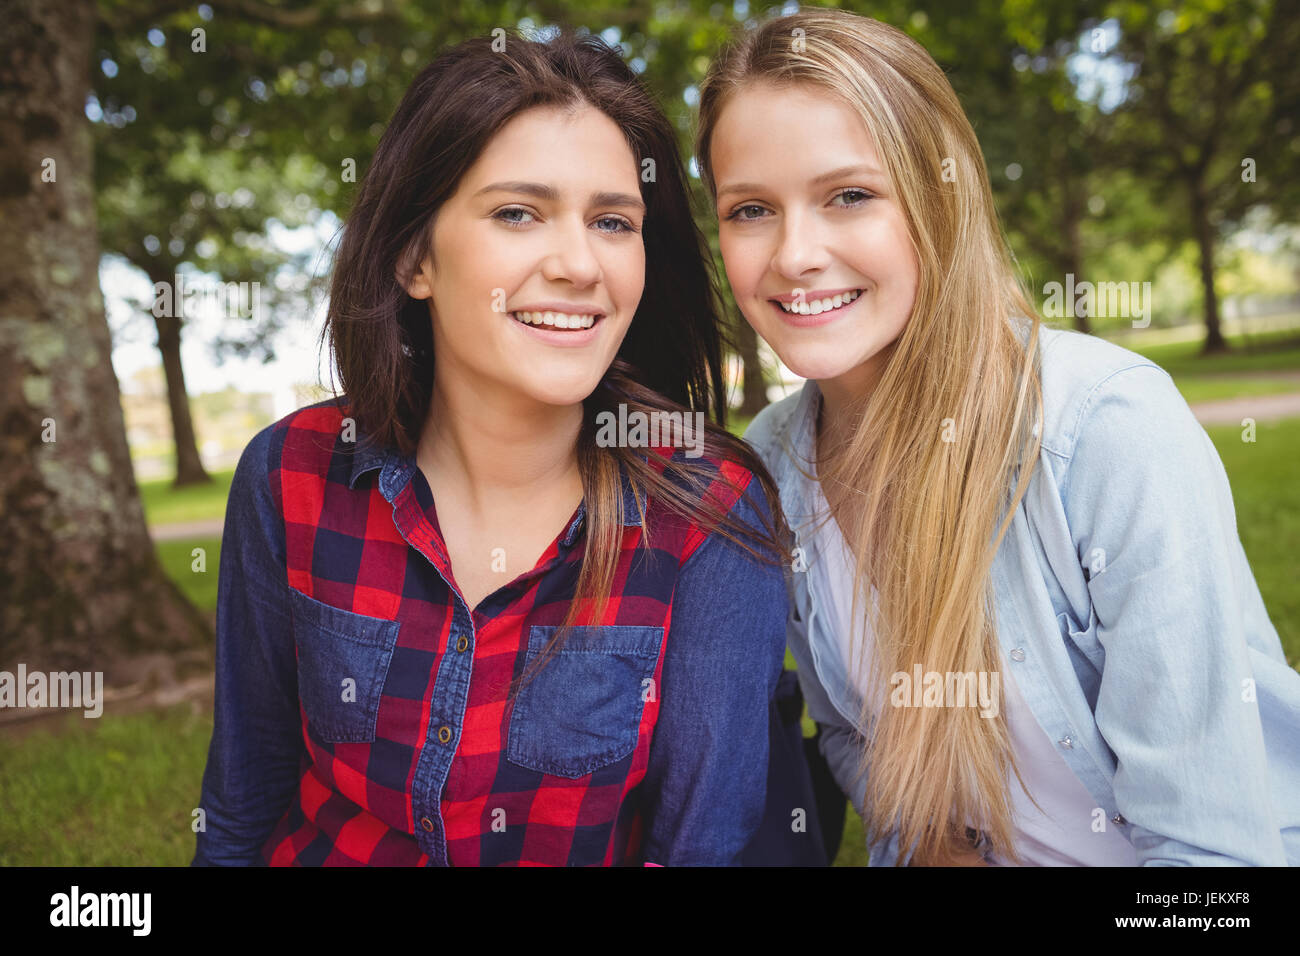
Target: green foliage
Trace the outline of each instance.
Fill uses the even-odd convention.
[[[735,30],[781,12],[775,4],[538,2],[354,4],[331,0],[303,8],[218,5],[208,21],[193,7],[142,6],[129,0],[102,3],[93,85],[104,118],[95,123],[100,222],[106,249],[160,275],[187,269],[213,272],[226,280],[262,280],[274,298],[269,315],[251,327],[233,327],[223,350],[265,352],[284,309],[304,309],[307,297],[320,293],[327,266],[284,257],[263,241],[269,222],[311,222],[324,212],[344,217],[355,185],[344,181],[340,165],[352,159],[362,175],[389,116],[414,75],[447,45],[506,26],[536,34],[560,24],[606,35],[656,93],[679,132],[683,157],[692,153],[693,95],[712,57]],[[935,0],[922,10],[898,0],[844,5],[903,28],[924,44],[947,71],[980,138],[1005,227],[1032,289],[1072,271],[1079,278],[1142,279],[1191,240],[1193,225],[1183,188],[1188,170],[1201,170],[1215,222],[1236,223],[1249,207],[1264,204],[1280,219],[1296,211],[1300,96],[1291,58],[1300,29],[1275,0],[1228,7],[1216,0],[1186,0],[1161,13],[1135,1],[1094,4],[1065,0]],[[1118,110],[1088,94],[1087,80],[1108,71],[1125,92]],[[1242,184],[1240,163],[1247,154],[1259,162],[1258,183]],[[713,244],[715,225],[698,181],[691,183]],[[283,289],[270,280],[279,271],[313,278],[308,286],[282,278]],[[205,30],[206,50],[195,51],[194,30]],[[143,247],[146,235],[160,240],[159,253]]]

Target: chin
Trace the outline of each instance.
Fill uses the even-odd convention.
[[[836,378],[850,371],[862,362],[863,358],[833,343],[815,346],[804,345],[778,348],[775,344],[770,343],[784,365],[794,374],[805,379],[824,380]]]
[[[535,383],[526,390],[528,395],[540,403],[553,406],[562,407],[580,404],[595,391],[600,381],[600,375],[594,378],[561,382],[549,381]]]

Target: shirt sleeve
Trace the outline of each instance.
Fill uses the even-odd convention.
[[[1105,659],[1095,710],[1096,726],[1115,756],[1114,795],[1141,864],[1286,864],[1280,832],[1270,797],[1264,736],[1256,697],[1244,690],[1253,684],[1250,642],[1279,643],[1271,625],[1253,611],[1263,607],[1238,536],[1230,486],[1214,447],[1163,369],[1143,364],[1117,371],[1095,387],[1079,417],[1074,448],[1061,496],[1081,565],[1091,570],[1088,586]]]
[[[214,723],[199,803],[204,813],[192,865],[262,865],[261,848],[291,802],[298,783],[300,760],[304,752],[299,718],[296,661],[287,590],[283,522],[273,500],[268,479],[268,455],[274,435],[272,425],[255,436],[241,456],[231,485],[222,542],[218,589]]]
[[[784,663],[787,598],[783,561],[767,565],[715,532],[688,558],[679,575],[662,669],[660,707],[644,782],[644,862],[663,865],[738,865],[743,851],[762,822],[765,807],[769,749],[769,710]],[[732,508],[732,515],[757,530],[770,513],[757,480]]]
[[[859,775],[857,771],[859,756],[866,745],[857,729],[850,724],[832,703],[818,675],[811,657],[805,621],[800,620],[797,610],[789,619],[787,631],[788,645],[795,660],[798,677],[807,708],[809,718],[819,725],[818,746],[828,765],[833,777],[860,816],[863,814],[866,783],[865,774]]]

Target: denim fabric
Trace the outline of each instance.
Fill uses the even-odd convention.
[[[574,627],[560,652],[520,690],[510,722],[506,759],[523,767],[567,778],[579,778],[631,753],[636,743],[640,704],[651,690],[664,629],[644,626]],[[530,634],[526,666],[531,665],[556,633],[557,627],[533,625]]]
[[[1094,337],[1044,328],[1040,336],[1043,399],[1042,448],[1032,479],[994,561],[995,612],[1002,655],[1038,724],[1094,799],[1106,826],[1120,827],[1143,865],[1283,865],[1300,863],[1300,674],[1288,666],[1238,538],[1230,486],[1216,450],[1166,373],[1143,357]],[[860,700],[823,621],[830,598],[813,575],[795,573],[787,636],[812,718],[825,725],[821,746],[834,775],[861,813],[867,783],[855,774],[861,743],[857,723]],[[801,391],[763,410],[745,435],[764,459],[780,488],[783,506],[810,565],[818,559],[811,483],[798,469],[811,470],[820,391],[812,380]],[[871,848],[871,865],[890,865],[910,857],[891,835]]]
[[[374,740],[378,706],[399,630],[398,623],[356,614],[321,603],[295,590],[290,590],[299,692],[305,714],[322,739],[331,742],[369,742]]]
[[[326,604],[288,585],[285,524],[269,475],[279,473],[285,431],[272,426],[257,434],[242,455],[229,493],[218,592],[214,725],[199,803],[206,815],[192,865],[262,865],[269,843],[319,862],[367,861],[361,850],[322,830],[302,848],[272,832],[299,825],[300,783],[329,805],[315,815],[322,823],[357,821],[371,860],[517,862],[530,852],[528,832],[565,831],[574,848],[564,862],[601,860],[614,819],[577,817],[623,786],[636,745],[643,775],[617,807],[617,826],[637,835],[636,863],[735,865],[763,817],[768,767],[770,706],[783,665],[787,595],[783,563],[766,566],[717,534],[692,543],[689,556],[658,551],[618,582],[610,612],[627,621],[655,609],[659,585],[671,598],[671,623],[658,660],[665,627],[614,624],[580,629],[527,688],[505,734],[494,724],[490,741],[452,738],[450,748],[438,740],[437,720],[409,744],[381,737],[386,708],[403,708],[407,683],[419,682],[411,700],[434,715],[462,715],[471,687],[473,653],[459,653],[455,637],[465,634],[468,647],[514,599],[486,600],[472,614],[453,590],[456,618],[435,677],[390,666],[414,622],[382,619]],[[508,834],[484,834],[484,845],[516,849],[478,851],[478,824],[432,848],[454,787],[467,788],[451,752],[467,746],[478,756],[503,745],[509,781],[539,781],[543,772],[571,779],[594,770],[604,790],[588,786],[581,807],[568,796],[580,791],[556,786],[480,796],[511,800],[552,817],[512,826]],[[332,458],[320,471],[340,514],[375,515],[398,504],[415,540],[391,586],[409,596],[416,573],[441,588],[441,572],[425,566],[442,548],[416,520],[426,513],[409,493],[415,466],[390,452],[351,465]],[[552,598],[572,586],[585,523],[581,506],[548,569],[531,584]],[[390,814],[389,802],[362,806],[375,774],[405,779],[412,753],[436,753]],[[759,528],[768,508],[755,481],[731,510],[740,521]],[[646,692],[656,694],[659,712],[648,748],[637,741]],[[297,449],[296,469],[280,487],[301,498],[314,480]],[[551,626],[523,624],[530,657],[550,639]],[[341,762],[362,747],[370,747],[361,772]],[[392,565],[365,566],[372,582]],[[313,759],[329,760],[325,776],[313,772]],[[659,664],[659,687],[644,685]],[[571,805],[573,821],[553,819]],[[361,473],[380,468],[377,485]],[[323,789],[318,779],[336,780],[335,790]]]

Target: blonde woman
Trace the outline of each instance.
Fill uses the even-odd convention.
[[[872,864],[1288,864],[1300,860],[1300,675],[1288,666],[1239,542],[1228,481],[1215,451],[1166,373],[1140,356],[1095,338],[1042,328],[1008,261],[977,140],[944,74],[921,46],[889,25],[837,10],[812,9],[770,21],[736,39],[715,61],[702,88],[696,158],[716,206],[725,268],[742,313],[806,386],[758,415],[747,434],[776,479],[797,543],[788,638],[830,768],[866,822]]]

